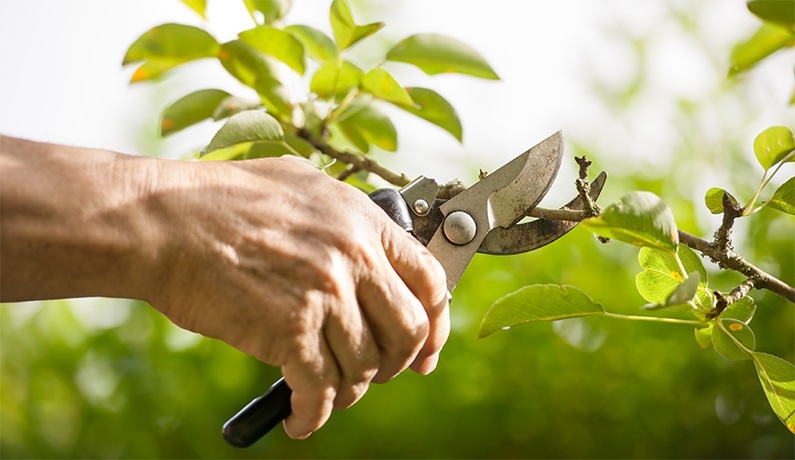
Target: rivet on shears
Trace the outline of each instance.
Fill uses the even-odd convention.
[[[423,216],[427,215],[430,210],[430,206],[426,200],[420,198],[414,201],[413,205],[413,211],[419,216]]]
[[[454,211],[447,216],[444,222],[443,227],[444,234],[451,243],[458,245],[465,245],[472,241],[476,235],[477,229],[475,221],[468,213],[461,211]]]

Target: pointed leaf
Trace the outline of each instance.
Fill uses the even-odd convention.
[[[183,4],[187,5],[190,8],[202,17],[202,18],[206,19],[206,0],[181,0]]]
[[[755,138],[753,145],[755,154],[759,163],[766,170],[780,162],[791,152],[795,149],[795,139],[791,130],[785,126],[775,126],[766,129]],[[790,161],[795,161],[791,158]]]
[[[237,113],[244,111],[257,109],[262,107],[261,101],[235,96],[228,96],[219,103],[212,115],[213,120],[218,120],[229,117]]]
[[[695,328],[695,338],[700,348],[707,349],[713,346],[712,344],[713,326],[714,323],[709,323],[708,327],[700,328]]]
[[[669,252],[648,247],[643,247],[639,252],[638,257],[639,265],[645,269],[637,275],[635,279],[637,290],[645,300],[654,304],[665,304],[668,299],[683,281],[678,264],[674,256]],[[680,245],[677,251],[686,271],[690,273],[695,272],[699,275],[697,303],[703,304],[709,301],[709,294],[707,288],[708,279],[706,270],[698,255],[688,247]],[[711,308],[711,301],[709,305],[701,305],[707,309]]]
[[[248,110],[250,111],[241,112],[230,117],[213,138],[208,146],[203,150],[202,155],[207,154],[216,150],[247,142],[274,141],[284,141],[284,135],[283,129],[276,119],[262,110]]]
[[[303,43],[291,34],[283,30],[268,25],[264,25],[239,33],[240,39],[257,49],[279,60],[301,75],[305,72],[304,47]]]
[[[123,65],[144,61],[142,65],[135,73],[132,80],[134,82],[155,78],[164,72],[177,66],[193,60],[217,56],[220,50],[220,46],[212,36],[202,29],[192,26],[170,23],[154,27],[138,38],[129,48],[123,60]]]
[[[795,45],[795,34],[782,27],[764,22],[760,27],[747,41],[740,43],[734,47],[731,53],[729,76],[735,75],[751,68],[766,57],[783,48]]]
[[[355,65],[349,61],[345,60],[340,63],[335,60],[330,60],[323,64],[316,72],[312,78],[310,84],[310,90],[321,97],[331,97],[340,94],[345,94],[351,90],[360,86],[364,72]]]
[[[368,153],[370,143],[385,150],[394,152],[397,148],[397,132],[395,126],[389,118],[370,104],[351,104],[340,116],[336,124],[345,136],[364,153]]]
[[[750,0],[747,4],[748,9],[754,14],[762,20],[778,24],[795,31],[795,0]]]
[[[363,25],[357,25],[354,20],[350,6],[346,0],[334,0],[331,5],[330,10],[330,21],[334,37],[340,50],[346,49],[352,46],[361,40],[373,34],[385,26],[383,22],[379,22]]]
[[[746,296],[745,295],[742,299],[729,305],[720,315],[720,319],[733,319],[748,324],[751,320],[756,310],[756,306],[752,297]]]
[[[283,30],[291,34],[303,43],[309,57],[321,62],[337,58],[338,54],[337,46],[326,34],[319,30],[309,26],[303,25],[290,25]]]
[[[724,195],[739,209],[741,207],[735,198],[727,191],[721,188],[713,187],[708,190],[705,195],[705,204],[712,214],[722,214],[724,211],[723,199]]]
[[[413,106],[413,101],[407,91],[394,78],[390,73],[381,67],[377,67],[366,73],[362,79],[362,89],[368,92],[378,98],[392,103],[398,105]]]
[[[497,300],[491,307],[483,318],[478,335],[479,338],[485,337],[499,330],[538,321],[549,321],[593,315],[604,315],[604,310],[600,304],[596,303],[584,292],[574,286],[550,285],[531,285],[520,289]]]
[[[402,109],[428,121],[445,130],[454,136],[457,141],[462,142],[462,129],[460,120],[455,110],[446,99],[431,89],[416,87],[406,89],[414,104],[410,106],[399,105]]]
[[[717,324],[714,328],[712,337],[714,349],[722,356],[727,359],[737,361],[751,359],[751,353],[755,347],[755,338],[754,334],[748,325],[743,322],[732,319],[720,319],[722,326]]]
[[[763,353],[753,353],[752,358],[760,381],[770,405],[773,410],[789,431],[795,434],[795,366],[791,363],[776,356]]]
[[[245,85],[253,88],[259,78],[268,77],[275,80],[276,73],[273,65],[266,54],[258,50],[241,40],[233,40],[222,45],[221,50],[218,57],[224,68],[233,76]]]
[[[584,220],[582,223],[599,235],[630,243],[635,245],[652,247],[675,253],[679,242],[677,228],[672,211],[665,202],[653,193],[644,191],[637,191],[626,194],[617,202],[606,207],[602,215]]]
[[[795,215],[795,176],[789,179],[776,190],[767,204],[770,207],[786,213]]]
[[[416,34],[405,39],[394,46],[387,54],[387,60],[411,64],[419,68],[429,75],[445,73],[460,73],[481,78],[499,80],[498,76],[487,62],[479,53],[469,46],[455,39],[439,34]]]
[[[222,101],[230,96],[226,91],[215,89],[206,89],[193,92],[179,99],[166,108],[161,118],[160,128],[162,137],[179,131],[185,128],[212,117],[216,109]]]

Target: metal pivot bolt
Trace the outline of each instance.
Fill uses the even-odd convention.
[[[445,235],[450,242],[457,245],[466,245],[474,239],[477,231],[477,227],[473,218],[465,212],[461,211],[456,211],[449,214],[446,218],[443,225],[443,230]]]
[[[430,206],[426,200],[420,198],[413,202],[413,210],[417,215],[422,216],[427,215],[430,210]]]

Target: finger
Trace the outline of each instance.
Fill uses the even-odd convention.
[[[401,246],[399,240],[385,246],[390,261],[395,271],[421,303],[426,313],[429,323],[429,333],[426,341],[416,358],[411,367],[414,371],[426,374],[433,370],[438,359],[438,355],[449,336],[450,330],[449,307],[449,295],[446,284],[446,276],[443,268],[436,258],[423,246],[411,238]]]
[[[305,338],[305,351],[299,359],[293,360],[282,366],[282,371],[286,382],[292,390],[291,401],[291,407],[292,413],[284,420],[284,429],[288,436],[294,439],[304,439],[323,425],[329,418],[333,408],[339,380],[339,373],[336,362],[324,337],[320,336],[314,336],[314,340]]]
[[[357,288],[357,296],[367,323],[378,346],[380,354],[380,365],[377,373],[372,380],[380,383],[390,380],[409,366],[414,360],[425,342],[429,329],[427,316],[421,304],[394,271],[383,253],[381,261],[368,270],[365,278],[359,280]]]
[[[374,338],[364,318],[354,294],[353,286],[345,291],[347,299],[338,301],[339,308],[335,310],[329,317],[324,332],[331,351],[335,358],[340,372],[340,381],[334,403],[334,409],[343,409],[352,405],[364,395],[378,370],[380,361],[380,354]]]

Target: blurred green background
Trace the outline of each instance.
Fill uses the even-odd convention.
[[[0,305],[0,455],[4,458],[794,458],[793,437],[771,412],[750,362],[728,362],[711,350],[699,350],[689,326],[626,322],[602,318],[533,325],[475,339],[481,317],[495,299],[527,284],[552,283],[576,285],[614,313],[641,314],[644,302],[634,289],[637,248],[617,243],[603,245],[579,228],[557,242],[533,253],[510,257],[477,256],[453,295],[453,331],[436,372],[426,377],[405,373],[386,385],[375,385],[354,408],[334,414],[326,426],[305,441],[290,441],[279,428],[246,451],[226,446],[220,435],[220,425],[279,376],[277,371],[221,343],[181,331],[144,303],[103,299]],[[726,82],[728,45],[751,33],[756,23],[741,1],[691,1],[662,2],[604,2],[588,38],[600,42],[604,53],[569,70],[579,83],[562,108],[532,105],[543,87],[517,95],[516,105],[504,110],[486,103],[497,84],[456,80],[445,95],[461,112],[467,144],[462,152],[440,133],[408,124],[398,126],[405,147],[396,156],[376,152],[377,159],[395,170],[418,174],[425,168],[452,172],[470,183],[481,166],[493,167],[516,154],[516,142],[533,143],[558,128],[566,128],[569,160],[546,205],[558,206],[573,196],[574,155],[586,154],[611,175],[601,201],[606,204],[631,190],[651,190],[672,206],[681,229],[708,238],[719,222],[702,207],[703,191],[712,186],[724,186],[742,200],[751,197],[761,174],[750,147],[753,135],[771,124],[795,125],[792,109],[786,106],[792,87],[792,50],[738,79]],[[737,247],[748,259],[792,285],[795,278],[795,219],[767,209],[737,224]],[[759,349],[795,362],[795,311],[792,304],[771,294],[756,291],[758,311],[753,323]],[[508,85],[535,86],[523,63],[525,49],[545,48],[540,37],[521,43],[519,30],[508,43],[487,44],[473,23],[471,34],[451,34],[477,47],[490,61],[492,45],[511,54],[494,65]],[[135,131],[139,151],[173,153],[180,148],[152,140],[157,110],[204,76],[196,68],[189,80],[147,89],[139,105],[150,124]],[[409,6],[398,2],[352,2],[358,19],[386,20],[392,37],[408,36]],[[441,2],[450,15],[417,19],[433,32],[452,22],[476,19],[483,2]],[[715,15],[729,3],[746,16],[743,29],[725,31]],[[743,279],[739,274],[711,272],[710,286],[727,291]],[[536,118],[522,111],[547,111],[551,114],[517,139],[508,135]],[[496,2],[488,7],[503,18],[514,14],[515,2]],[[205,129],[183,144],[201,145],[212,131]],[[666,65],[681,68],[682,85],[663,71]],[[326,21],[327,3],[305,14]],[[526,2],[534,6],[535,21],[544,21],[542,2]],[[424,164],[428,151],[435,151],[439,164]],[[533,73],[544,74],[544,64],[534,59]],[[789,166],[775,183],[793,175]],[[564,31],[568,23],[561,21],[552,26]],[[562,2],[580,8],[585,2]],[[436,81],[444,89],[450,80]]]

